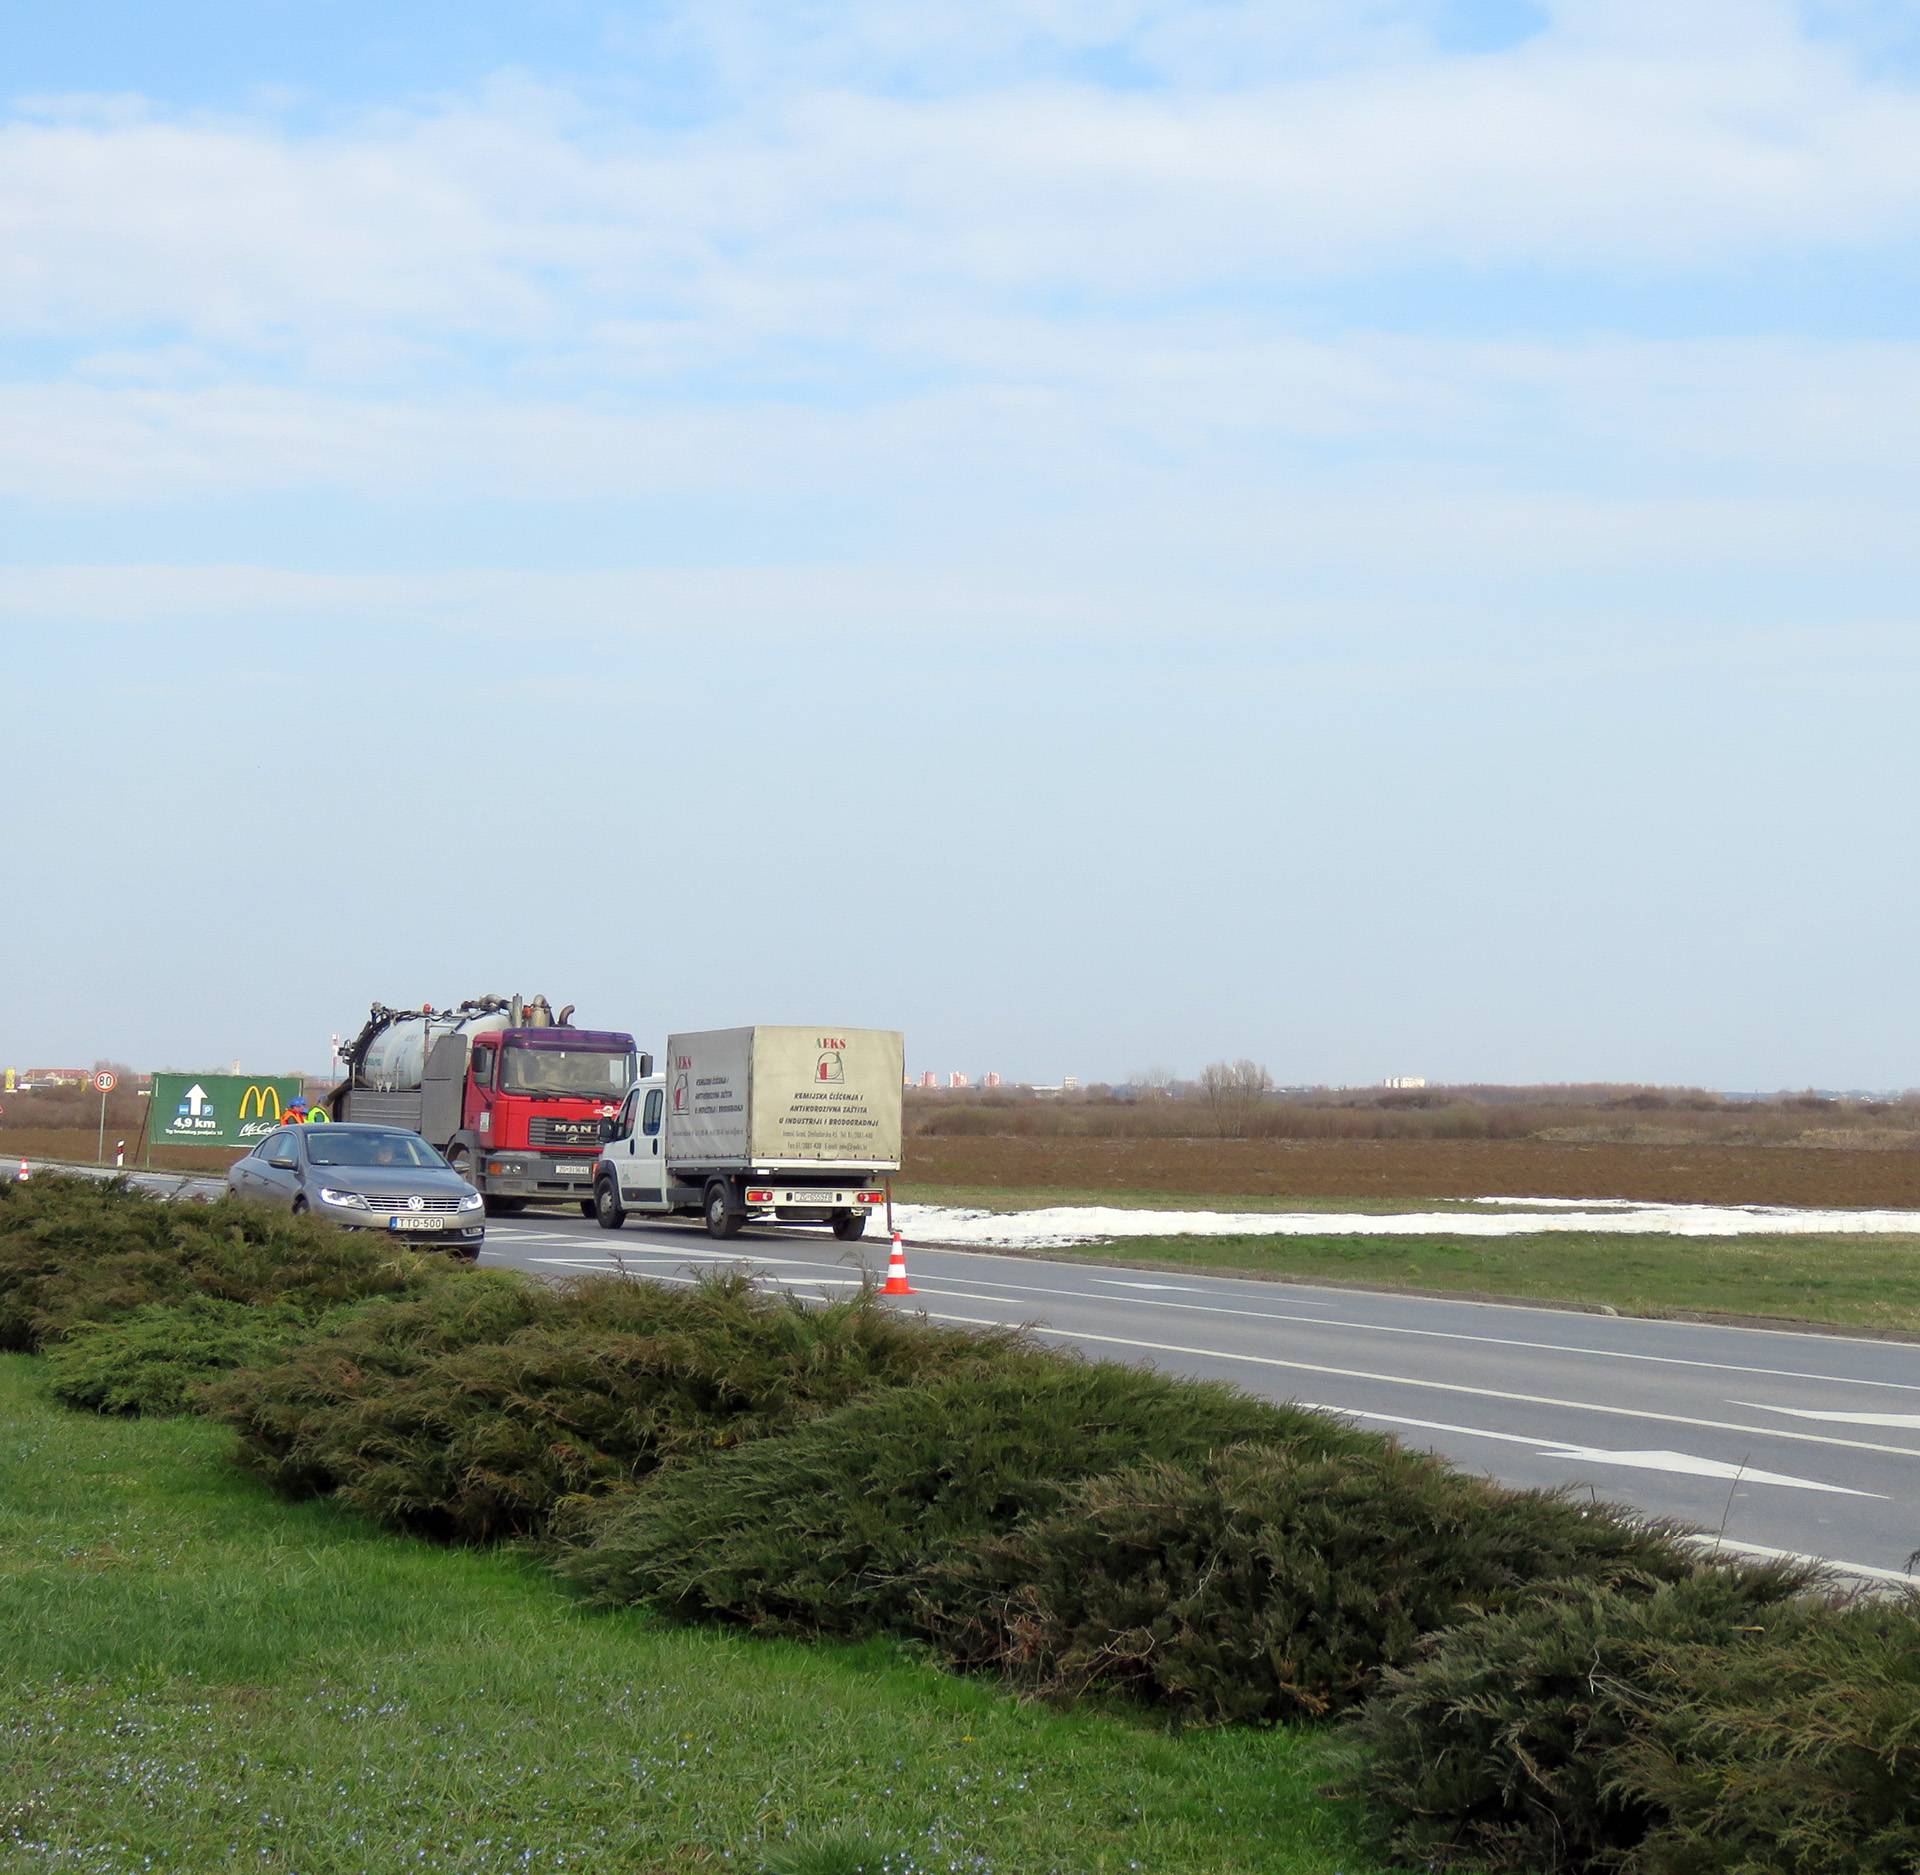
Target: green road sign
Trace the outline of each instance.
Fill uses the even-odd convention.
[[[154,1074],[148,1124],[150,1144],[249,1148],[280,1124],[285,1109],[303,1098],[300,1077]]]

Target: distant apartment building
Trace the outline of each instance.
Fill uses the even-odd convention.
[[[1032,1084],[1029,1090],[1037,1096],[1055,1098],[1079,1091],[1080,1083],[1077,1077],[1069,1075],[1063,1077],[1061,1082],[1052,1084]]]
[[[989,1071],[982,1078],[982,1087],[989,1089],[999,1089],[1003,1084],[1003,1077],[999,1072]]]
[[[948,1085],[950,1089],[955,1090],[968,1089],[971,1085],[970,1077],[961,1071],[952,1071],[949,1076]]]
[[[939,1088],[940,1084],[937,1072],[933,1070],[925,1070],[921,1076],[920,1085],[923,1089],[934,1090]]]
[[[1396,1076],[1385,1079],[1383,1086],[1389,1090],[1415,1090],[1427,1088],[1428,1083],[1425,1076]]]

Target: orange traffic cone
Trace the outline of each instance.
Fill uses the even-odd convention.
[[[27,1159],[23,1156],[19,1163],[19,1167],[15,1182],[27,1182],[31,1178],[30,1169]]]
[[[915,1293],[908,1280],[901,1234],[898,1228],[893,1232],[887,1279],[880,1293],[890,1295],[909,1295]]]

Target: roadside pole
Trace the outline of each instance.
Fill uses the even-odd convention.
[[[107,1099],[117,1084],[117,1078],[112,1072],[103,1070],[93,1075],[93,1085],[100,1095],[99,1127],[96,1156],[96,1164],[104,1165],[104,1140]]]

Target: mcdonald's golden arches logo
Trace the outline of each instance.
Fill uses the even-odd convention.
[[[251,1117],[263,1119],[268,1118],[268,1103],[271,1102],[271,1117],[276,1123],[282,1118],[282,1107],[278,1089],[270,1084],[265,1086],[256,1083],[248,1085],[242,1096],[239,1108],[239,1119],[244,1121]]]

